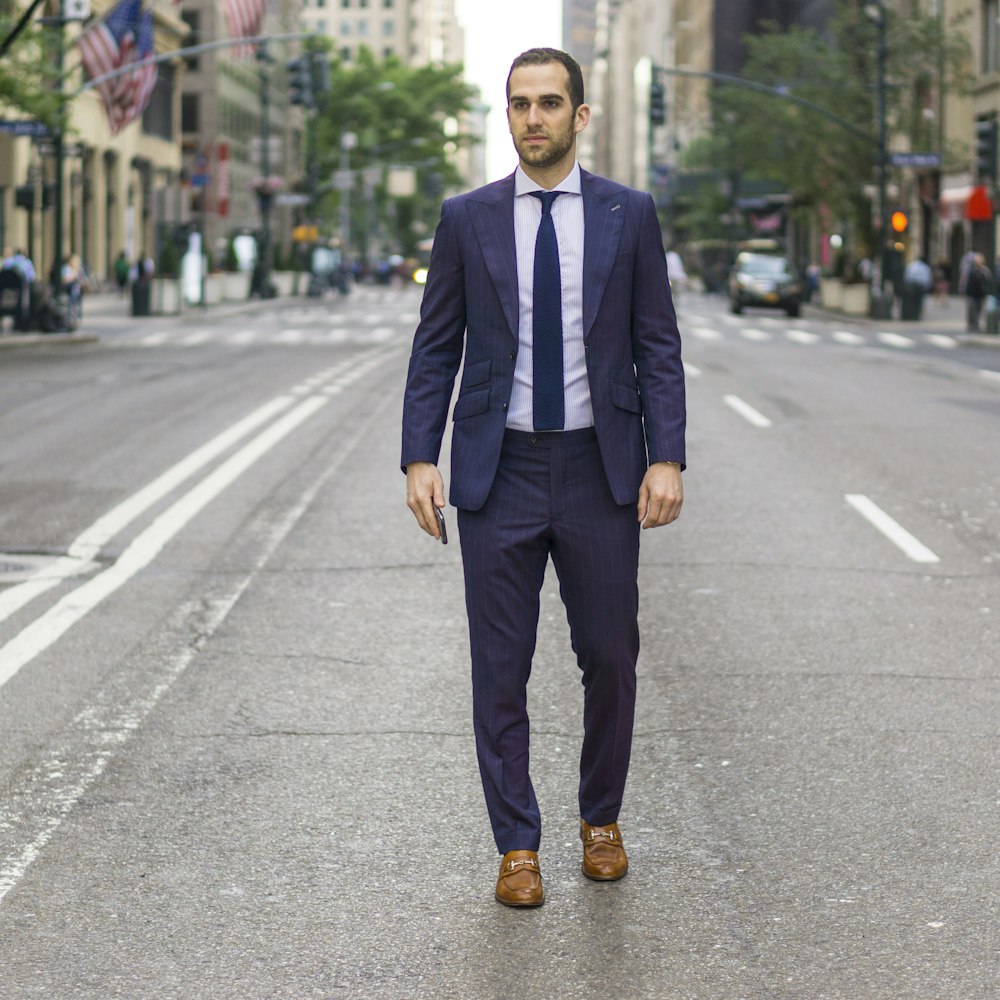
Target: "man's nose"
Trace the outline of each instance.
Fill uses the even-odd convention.
[[[527,124],[538,124],[541,120],[540,107],[535,104],[530,104],[528,109],[527,118]]]

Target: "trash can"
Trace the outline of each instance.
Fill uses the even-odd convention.
[[[150,301],[151,283],[146,280],[138,280],[132,283],[131,290],[131,303],[132,307],[131,312],[132,316],[149,316],[151,313]]]
[[[925,292],[923,287],[916,284],[906,283],[903,288],[901,299],[901,319],[905,321],[919,321],[922,317],[923,300]]]

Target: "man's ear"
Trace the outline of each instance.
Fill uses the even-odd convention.
[[[576,110],[574,128],[576,133],[580,133],[586,128],[590,120],[591,110],[588,104],[581,104]]]

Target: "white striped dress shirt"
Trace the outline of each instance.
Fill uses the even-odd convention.
[[[583,339],[583,275],[584,213],[579,164],[575,163],[571,173],[554,189],[563,192],[553,203],[552,214],[559,249],[562,307],[565,412],[565,431],[593,426],[593,419]],[[533,357],[533,279],[535,243],[542,212],[541,200],[530,195],[531,191],[544,190],[518,166],[515,175],[514,221],[519,291],[519,347],[515,365],[513,389],[507,416],[507,428],[528,431],[533,430],[533,395],[532,391]]]

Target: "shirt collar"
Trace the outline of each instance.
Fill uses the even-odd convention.
[[[523,170],[519,163],[515,171],[515,197],[528,194],[533,191],[539,191],[546,190],[529,177]],[[579,162],[575,161],[572,169],[565,179],[559,183],[557,190],[563,193],[582,194],[580,170]]]

